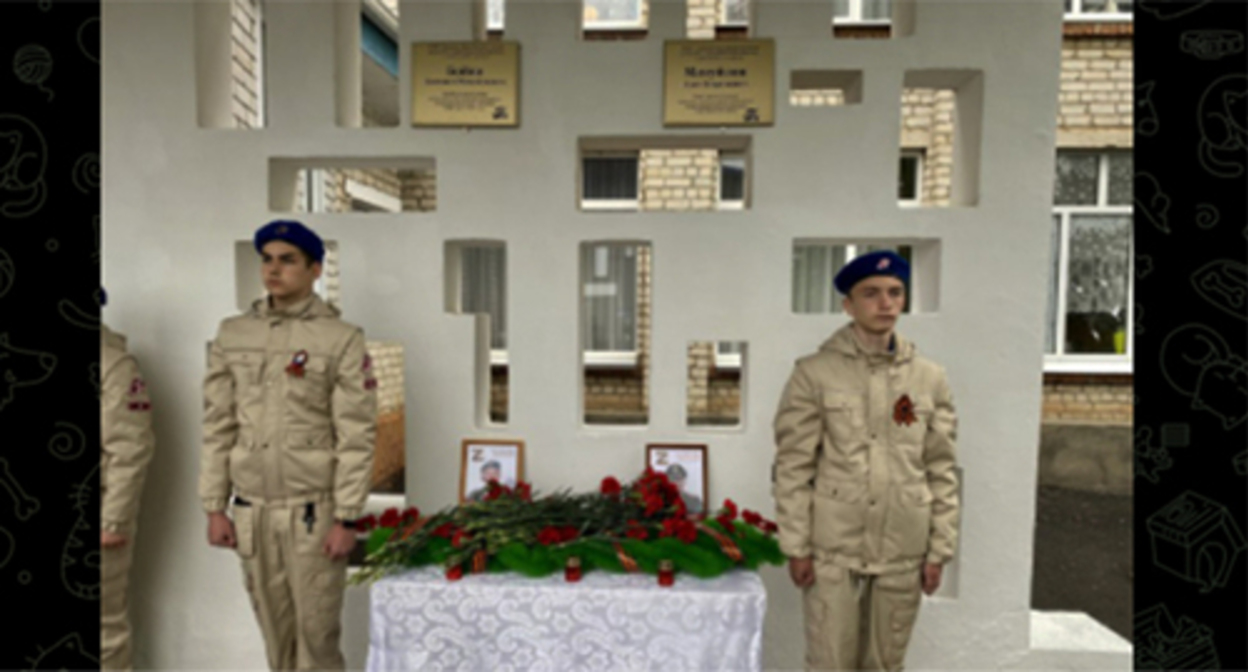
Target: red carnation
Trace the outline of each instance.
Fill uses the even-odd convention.
[[[698,534],[696,527],[688,521],[683,521],[685,524],[680,529],[676,536],[682,541],[687,544],[693,543],[696,541]]]
[[[520,480],[515,487],[515,493],[522,501],[531,501],[531,484]]]
[[[399,510],[396,508],[390,508],[384,511],[380,519],[379,524],[381,527],[392,528],[397,528],[401,522]]]
[[[560,531],[556,528],[551,526],[547,526],[540,531],[537,537],[537,542],[544,545],[551,545],[560,543],[562,539]]]
[[[357,519],[357,529],[361,531],[369,531],[373,529],[377,526],[377,520],[376,516],[372,514],[367,515]]]
[[[723,507],[723,516],[726,516],[730,520],[735,520],[738,514],[738,509],[736,504],[730,499],[725,499]]]
[[[675,502],[673,515],[683,518],[688,517],[688,512],[687,507],[682,497],[678,497]]]
[[[616,496],[620,494],[622,490],[620,482],[614,477],[608,476],[602,480],[600,488],[601,494],[608,496]]]
[[[719,524],[728,532],[732,532],[735,531],[735,527],[733,523],[733,519],[725,515],[719,515],[716,519]]]
[[[648,533],[644,527],[637,525],[635,521],[630,521],[630,526],[626,533],[629,538],[644,540],[648,538]]]
[[[446,578],[451,581],[456,581],[462,579],[463,574],[463,570],[461,566],[457,566],[447,569]]]
[[[453,547],[460,547],[464,540],[470,538],[470,535],[462,529],[457,529],[454,533],[451,541]]]
[[[648,494],[645,498],[645,502],[646,506],[645,511],[645,515],[650,516],[658,512],[662,509],[664,504],[661,498],[656,495]]]
[[[759,526],[763,519],[761,515],[753,511],[747,509],[742,512],[742,517],[745,522],[750,525]]]
[[[774,533],[778,532],[778,527],[775,523],[770,521],[766,521],[763,528],[765,532],[769,533]]]
[[[404,511],[402,515],[402,519],[405,524],[410,523],[415,523],[419,518],[419,509],[415,507],[410,507]]]
[[[438,526],[431,534],[437,537],[449,538],[453,535],[455,528],[452,522],[445,522]]]
[[[579,531],[574,526],[565,526],[559,529],[559,538],[560,542],[564,542],[573,540],[579,536]]]

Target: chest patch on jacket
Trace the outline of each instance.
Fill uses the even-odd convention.
[[[286,368],[286,372],[290,375],[297,377],[303,377],[305,372],[304,368],[308,360],[309,356],[306,350],[301,350],[294,354],[290,363]]]
[[[914,409],[914,404],[908,395],[903,394],[895,403],[893,417],[895,423],[908,426],[917,420]]]

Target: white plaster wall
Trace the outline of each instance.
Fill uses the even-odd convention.
[[[252,131],[197,128],[191,2],[104,2],[104,277],[111,296],[105,319],[128,336],[155,393],[158,451],[144,496],[133,582],[137,664],[161,668],[263,668],[262,647],[234,556],[208,547],[196,493],[205,348],[220,319],[235,312],[234,244],[270,218],[267,182],[269,157],[436,157],[438,172],[438,211],[392,215],[303,215],[308,224],[340,245],[343,317],[364,327],[369,338],[403,343],[406,359],[409,500],[425,510],[454,501],[460,439],[471,435],[526,439],[528,475],[540,489],[593,488],[604,474],[630,475],[640,468],[646,441],[709,442],[711,495],[770,513],[771,416],[794,359],[815,349],[845,318],[790,313],[791,248],[795,237],[941,238],[939,312],[909,316],[900,326],[925,354],[947,365],[961,414],[960,457],[966,475],[957,596],[925,600],[911,648],[909,668],[993,668],[1020,659],[1027,651],[1047,248],[1059,61],[1061,2],[922,2],[912,37],[885,41],[831,39],[825,2],[758,2],[754,35],[777,38],[777,99],[784,102],[792,69],[862,69],[863,104],[836,108],[777,107],[775,127],[752,130],[752,210],[727,213],[584,214],[575,209],[577,135],[680,135],[661,126],[662,40],[684,35],[684,4],[651,0],[650,35],[641,42],[578,41],[579,3],[509,2],[507,38],[521,41],[521,128],[513,130],[348,129],[335,126],[334,7],[330,2],[270,2],[267,13],[269,127]],[[648,240],[654,249],[654,320],[650,425],[639,429],[583,428],[578,401],[578,244],[588,240]],[[895,201],[900,96],[905,69],[982,69],[984,88],[979,204],[973,208],[899,209]],[[508,245],[510,426],[490,431],[474,426],[473,318],[443,312],[442,257],[446,239],[494,238]],[[750,355],[743,430],[711,434],[685,429],[685,344],[695,340],[746,340]],[[799,596],[779,568],[762,572],[770,594],[764,657],[767,667],[800,668],[803,644]],[[403,41],[471,38],[471,7],[465,0],[402,2]],[[350,594],[344,646],[354,665],[362,664],[367,638],[367,596],[358,588]],[[400,57],[401,118],[408,118],[410,55]]]

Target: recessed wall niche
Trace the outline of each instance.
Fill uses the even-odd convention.
[[[391,158],[271,158],[269,162],[269,199],[271,212],[360,213],[430,212],[436,209],[436,161],[431,157]]]
[[[915,204],[922,207],[974,206],[978,204],[984,86],[982,70],[910,70],[905,73],[903,84],[900,145],[901,155],[922,155],[922,180]]]
[[[884,39],[908,37],[914,33],[916,6],[916,0],[833,0],[832,35],[839,39]]]
[[[265,63],[265,0],[232,0],[225,2],[210,0],[194,0],[194,47],[197,123],[202,128],[236,129],[263,128],[266,124]]]
[[[662,136],[582,137],[578,143],[576,198],[579,210],[596,212],[727,211],[751,208],[752,162],[750,152],[750,137],[742,135],[714,136]]]
[[[745,372],[747,344],[741,341],[698,341],[689,343],[687,352],[686,411],[686,424],[689,428],[706,429],[741,429],[744,413],[745,385]]]
[[[828,107],[857,104],[862,103],[863,72],[859,70],[795,70],[790,72],[789,95],[790,106],[799,107]]]
[[[835,275],[854,258],[872,251],[887,249],[895,251],[911,265],[911,274],[907,286],[907,300],[903,313],[934,313],[939,309],[940,287],[940,241],[936,239],[838,239],[800,238],[794,240],[792,259],[791,309],[794,314],[817,315],[843,312],[842,297],[833,286]]]
[[[629,241],[594,241],[580,244],[579,313],[579,353],[582,376],[581,404],[583,421],[588,425],[645,425],[649,416],[649,362],[652,307],[652,251],[649,242]]]
[[[505,242],[491,240],[452,240],[444,243],[444,308],[447,313],[476,316],[474,371],[475,415],[479,426],[507,424],[509,415],[509,356],[507,334],[507,262]]]

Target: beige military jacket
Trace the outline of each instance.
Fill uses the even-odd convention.
[[[918,567],[922,561],[943,564],[953,558],[958,526],[957,476],[955,470],[956,415],[952,396],[943,368],[915,354],[914,345],[896,335],[893,353],[870,354],[860,343],[850,324],[834,333],[815,354],[799,359],[782,395],[774,423],[776,446],[773,493],[776,500],[780,548],[790,557],[804,558],[816,553],[838,566],[869,574],[889,573]],[[909,398],[913,421],[908,420],[903,396]]]
[[[266,298],[256,302],[248,313],[224,320],[209,349],[204,391],[205,403],[203,448],[199,492],[205,511],[223,511],[231,494],[269,501],[326,493],[333,495],[335,519],[358,518],[370,488],[376,427],[376,387],[362,329],[338,319],[339,312],[315,294],[285,311],[273,311]],[[301,372],[291,365],[299,353],[307,353]]]
[[[151,420],[151,402],[135,357],[126,353],[126,342],[123,336],[101,324],[100,396],[101,400],[101,519],[103,532],[130,533],[137,517],[140,497],[147,468],[154,451],[154,436]]]

